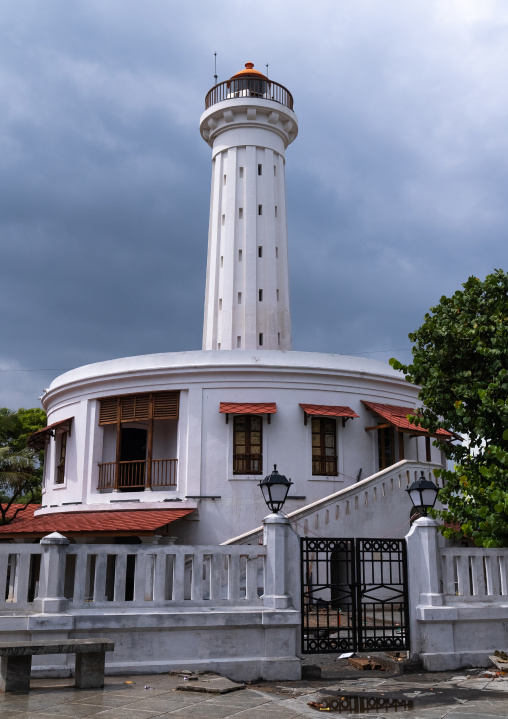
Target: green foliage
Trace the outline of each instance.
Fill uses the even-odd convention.
[[[46,413],[39,408],[27,409],[20,408],[16,413],[6,408],[0,408],[0,524],[10,521],[25,507],[29,504],[40,501],[44,452],[37,452],[27,446],[27,439],[30,434],[46,426]],[[7,516],[13,504],[23,505],[12,512]]]
[[[422,386],[419,396],[424,406],[419,411],[418,422],[432,433],[441,428],[452,429],[468,440],[464,443],[443,445],[446,456],[456,462],[455,471],[436,470],[436,474],[447,479],[447,486],[440,491],[439,498],[448,508],[438,513],[444,521],[443,532],[448,537],[471,536],[477,545],[487,547],[508,546],[508,274],[501,270],[497,270],[483,281],[471,276],[452,297],[442,297],[438,305],[431,308],[420,328],[408,336],[413,343],[411,364],[405,365],[395,359],[389,360],[392,366],[403,371],[408,381]]]

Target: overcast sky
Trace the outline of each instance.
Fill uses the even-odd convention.
[[[286,153],[286,167],[293,349],[410,359],[408,334],[421,324],[425,311],[444,294],[451,294],[472,274],[482,278],[495,268],[508,269],[508,8],[506,0],[274,0],[229,0],[178,2],[164,0],[3,0],[0,21],[0,407],[38,406],[38,397],[60,371],[113,357],[201,348],[212,152],[198,135],[205,94],[213,84],[213,53],[217,51],[219,81],[225,80],[250,61],[293,93],[300,134]]]

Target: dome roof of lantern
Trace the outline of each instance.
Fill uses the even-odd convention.
[[[254,76],[258,77],[262,79],[268,80],[268,78],[258,70],[254,69],[254,63],[250,62],[245,63],[245,68],[233,75],[230,79],[231,80],[245,76]]]

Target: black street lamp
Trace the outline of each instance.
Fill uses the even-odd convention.
[[[261,488],[265,502],[272,513],[278,513],[283,506],[286,500],[290,487],[293,483],[284,476],[279,474],[274,464],[274,469],[271,474],[267,476],[264,480],[260,481],[258,486]]]
[[[413,482],[405,491],[407,491],[414,507],[420,516],[427,516],[429,510],[433,508],[436,502],[439,489],[433,482],[425,478],[423,470],[422,471],[421,477]]]

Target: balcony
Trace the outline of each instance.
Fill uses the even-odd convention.
[[[177,484],[177,459],[158,459],[149,461],[145,460],[110,462],[99,463],[99,476],[97,489],[108,491],[118,490],[123,491],[133,491],[151,488],[175,488]]]
[[[220,83],[211,88],[207,94],[205,100],[205,109],[209,108],[213,105],[225,100],[237,98],[258,98],[267,99],[279,103],[292,110],[293,108],[293,99],[291,93],[283,86],[271,80],[260,79],[259,75],[257,76],[245,76],[229,80]]]

